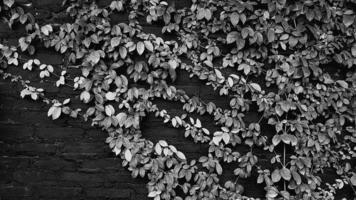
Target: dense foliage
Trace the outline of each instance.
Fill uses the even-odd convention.
[[[256,183],[265,185],[266,199],[333,199],[336,191],[346,187],[353,190],[355,195],[356,179],[355,159],[356,155],[356,18],[356,1],[352,0],[220,0],[192,0],[190,7],[177,9],[172,1],[156,0],[114,0],[106,7],[100,7],[94,2],[84,0],[62,2],[70,18],[63,24],[40,24],[27,9],[32,5],[17,3],[13,0],[1,0],[0,17],[11,27],[20,24],[27,29],[16,45],[0,44],[0,58],[1,75],[24,85],[20,96],[42,101],[50,105],[48,115],[54,120],[64,115],[86,120],[108,132],[109,136],[106,141],[115,154],[123,159],[122,164],[132,172],[132,177],[148,177],[148,197],[158,199],[255,199],[244,195],[244,185],[239,184],[241,179],[256,177]],[[185,129],[185,137],[197,143],[205,143],[210,146],[207,154],[195,160],[187,160],[182,150],[170,145],[164,140],[154,143],[141,136],[140,122],[151,112],[170,126]],[[176,78],[178,69],[187,71],[230,100],[229,109],[220,108],[212,102],[205,102],[200,98],[187,95],[185,91],[177,88],[172,84]],[[9,69],[16,66],[38,74],[43,79],[56,78],[56,87],[71,87],[79,92],[79,98],[85,106],[78,108],[70,106],[74,96],[61,99],[52,99],[46,95],[45,88],[36,87],[18,75],[9,73]],[[62,66],[51,66],[36,59],[36,48],[38,44],[54,49],[64,55],[66,64]],[[184,114],[177,116],[153,104],[155,99],[182,102]],[[163,34],[175,35],[177,41],[171,41],[143,31],[142,22],[161,25]],[[210,115],[221,130],[211,133],[198,118],[190,117],[194,114]],[[237,163],[230,181],[223,183],[218,178],[223,172],[222,163]],[[112,16],[118,13],[127,13],[127,23],[113,23]],[[337,173],[339,179],[328,181],[321,179],[325,170]],[[244,119],[249,112],[258,112],[260,120],[250,123]],[[266,158],[255,154],[256,150],[269,152],[271,156]],[[249,150],[245,152],[237,151],[238,146]],[[265,130],[272,128],[273,132],[267,134]]]

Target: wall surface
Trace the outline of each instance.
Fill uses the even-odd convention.
[[[54,121],[47,117],[48,106],[38,102],[34,102],[29,99],[21,99],[19,95],[21,87],[7,80],[0,80],[0,200],[13,199],[93,199],[140,200],[147,199],[147,192],[145,184],[148,180],[142,179],[133,179],[128,171],[121,166],[121,160],[115,157],[105,142],[106,133],[79,120],[62,117],[58,120]],[[198,145],[189,140],[184,138],[184,130],[171,128],[152,116],[148,116],[143,123],[143,136],[155,142],[161,139],[166,140],[182,150],[190,158],[196,158],[207,153],[207,146]],[[222,107],[227,107],[229,100],[221,97],[208,86],[196,79],[190,79],[187,73],[179,71],[176,86],[185,90],[191,95],[197,95],[205,101],[212,101]],[[61,0],[33,0],[37,19],[44,21],[58,21],[64,16],[60,8]],[[40,48],[36,56],[41,62],[58,66],[63,63],[63,57],[53,51]],[[261,198],[264,194],[263,186],[257,185],[254,178],[240,181],[245,187],[246,194]],[[21,33],[21,27],[17,27],[15,31],[8,29],[5,24],[0,24],[0,39],[14,44]],[[54,88],[54,82],[45,82],[40,84],[50,95],[72,95],[77,93],[67,88]],[[156,102],[160,108],[166,108],[169,113],[177,113],[181,110],[182,105],[178,103],[165,102],[161,100]],[[199,118],[212,130],[216,129],[213,124],[211,117],[203,116]],[[145,30],[160,35],[160,27],[153,25],[144,25]],[[225,172],[222,179],[226,179],[232,174],[233,166],[225,166]],[[176,0],[176,6],[181,7],[189,5],[189,0]],[[250,121],[258,121],[257,113],[251,113],[246,117]],[[39,81],[38,77],[34,74],[27,77],[34,82]],[[113,20],[122,21],[122,16]],[[110,1],[101,1],[101,5]],[[16,69],[20,73],[24,73]]]

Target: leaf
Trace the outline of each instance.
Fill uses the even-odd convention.
[[[48,36],[50,32],[52,32],[53,31],[52,26],[47,24],[47,25],[41,27],[41,31],[44,35]]]
[[[220,70],[216,69],[214,69],[215,73],[217,77],[217,78],[222,79],[224,79],[224,77],[221,72]]]
[[[214,144],[218,146],[220,142],[222,139],[223,132],[218,132],[220,131],[216,132],[215,131],[214,136],[212,140]]]
[[[232,78],[230,77],[227,79],[229,87],[232,87],[234,83]]]
[[[223,170],[220,164],[217,162],[215,167],[216,169],[217,174],[221,175]]]
[[[127,54],[127,49],[125,47],[121,46],[119,49],[119,52],[120,56],[122,59],[126,58]]]
[[[199,8],[197,10],[197,15],[196,16],[198,20],[200,20],[204,18],[205,16],[205,9]]]
[[[98,63],[100,59],[100,55],[99,51],[94,51],[90,53],[88,57],[88,61],[93,62],[91,63],[96,64]]]
[[[281,136],[282,141],[286,144],[290,144],[291,140],[291,138],[289,134],[283,133]]]
[[[58,119],[60,117],[62,109],[61,108],[61,107],[54,106],[53,109],[53,111],[51,115],[53,120]]]
[[[162,149],[159,143],[158,142],[155,146],[155,150],[158,155],[161,155],[162,151]]]
[[[29,44],[27,44],[26,40],[25,42],[25,37],[21,37],[19,40],[19,44],[22,51],[24,51],[28,48]]]
[[[283,178],[284,179],[289,181],[291,178],[291,174],[290,170],[284,167],[280,170],[280,174]]]
[[[275,33],[273,29],[271,28],[269,29],[268,30],[267,34],[268,42],[272,43],[270,42],[273,42],[275,39]]]
[[[121,149],[115,146],[112,151],[114,152],[116,156],[120,154],[121,150]]]
[[[339,85],[346,89],[348,88],[348,83],[342,80],[337,80],[339,81],[336,81]]]
[[[54,106],[50,107],[50,109],[48,111],[47,116],[49,116],[47,117],[52,116],[53,112],[54,112],[55,106]],[[23,90],[21,93],[22,98],[26,95],[28,95],[22,92],[24,91],[29,91],[27,90]]]
[[[354,46],[351,48],[351,52],[354,57],[356,57],[356,46]]]
[[[182,152],[178,151],[176,153],[177,157],[181,159],[182,160],[186,160],[186,158],[184,154]]]
[[[227,144],[228,144],[230,139],[230,135],[227,133],[223,133],[222,138],[226,145]]]
[[[155,197],[159,195],[160,193],[161,195],[161,191],[151,191],[150,193],[149,191],[148,197]]]
[[[153,52],[154,50],[154,48],[151,42],[149,41],[144,41],[145,48],[150,51]]]
[[[6,6],[11,7],[13,6],[11,5],[13,5],[15,1],[13,0],[3,0],[3,2]]]
[[[350,179],[351,184],[354,186],[356,186],[356,174],[353,174],[353,175]]]
[[[140,41],[140,42],[137,43],[137,48],[136,46],[137,50],[137,51],[139,55],[142,55],[145,49],[144,43]]]
[[[266,197],[272,199],[276,197],[277,197],[278,193],[278,190],[274,187],[269,187],[267,191]]]
[[[116,117],[118,120],[118,122],[121,128],[123,125],[124,125],[127,118],[127,114],[122,112],[118,114],[117,113]]]
[[[343,22],[346,27],[348,27],[352,25],[354,23],[355,17],[354,15],[343,15]]]
[[[272,139],[272,142],[274,146],[277,146],[280,142],[281,140],[280,135],[276,134],[278,135],[274,135]]]
[[[205,9],[204,14],[205,18],[209,21],[211,19],[212,15],[212,13],[210,9]]]
[[[115,112],[115,110],[113,106],[111,105],[106,105],[105,108],[105,112],[107,116],[112,116]]]
[[[159,143],[162,147],[167,147],[168,145],[166,141],[162,140],[160,140]]]
[[[292,176],[295,181],[297,184],[298,185],[302,184],[301,183],[301,176],[295,171],[290,172],[292,173]]]
[[[68,98],[63,101],[63,105],[65,105],[69,103],[70,101],[70,99]]]
[[[88,103],[90,99],[90,93],[87,91],[83,91],[80,96],[80,101],[81,99],[84,103]]]
[[[128,148],[125,152],[124,156],[126,160],[130,162],[132,159],[132,155],[130,150]]]
[[[220,141],[221,141],[222,137],[220,136],[214,136],[212,140],[214,144],[218,146]]]
[[[289,37],[289,35],[287,34],[283,34],[280,38],[280,40],[287,40]]]
[[[250,65],[246,64],[247,63],[243,63],[238,66],[238,70],[244,70],[245,75],[248,75],[251,69]]]
[[[250,84],[252,88],[259,92],[261,92],[261,88],[259,84],[255,83],[252,83]]]
[[[281,177],[279,169],[275,169],[272,173],[271,178],[272,176],[272,181],[275,182],[275,183],[280,181]]]
[[[290,193],[287,191],[280,191],[281,196],[285,199],[290,199]]]
[[[176,69],[178,65],[178,62],[174,59],[172,59],[168,61],[169,66],[173,69]]]
[[[238,24],[239,20],[239,14],[235,12],[231,14],[230,17],[230,21],[234,27],[235,26]]]
[[[227,36],[226,40],[228,44],[230,44],[236,41],[238,36],[238,32],[234,31],[232,32],[230,32]]]
[[[121,40],[119,37],[115,37],[111,39],[111,47],[115,48],[115,47],[119,45]]]
[[[197,119],[195,125],[194,126],[198,128],[201,128],[202,127],[201,122],[199,119]]]
[[[123,8],[123,6],[122,1],[112,1],[110,5],[111,10],[115,10],[116,8],[117,11],[121,11]]]
[[[105,96],[107,100],[114,100],[116,97],[116,93],[112,92],[108,92],[108,94],[107,92]]]

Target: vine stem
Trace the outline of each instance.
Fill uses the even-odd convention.
[[[284,142],[283,147],[283,164],[284,166],[282,167],[286,167],[286,146]],[[286,181],[284,180],[283,184],[284,182],[284,191],[286,191]]]

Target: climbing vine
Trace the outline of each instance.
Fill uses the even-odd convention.
[[[356,75],[355,71],[356,59],[356,2],[352,0],[245,0],[218,1],[208,0],[192,0],[190,7],[176,8],[174,1],[154,0],[117,0],[102,8],[94,1],[83,0],[79,1],[65,0],[62,6],[68,16],[65,23],[44,23],[36,19],[31,10],[32,5],[11,0],[1,0],[0,17],[10,28],[19,25],[26,29],[15,45],[4,40],[0,45],[0,66],[2,76],[20,84],[23,88],[21,97],[41,101],[49,105],[48,116],[55,120],[64,115],[89,121],[109,134],[106,141],[114,153],[122,159],[122,164],[131,172],[133,177],[147,177],[148,196],[155,200],[166,199],[182,200],[209,199],[255,199],[245,195],[240,179],[255,178],[256,184],[264,185],[266,199],[333,199],[339,189],[348,188],[356,196]],[[173,128],[184,129],[186,138],[210,146],[204,157],[188,160],[181,150],[163,140],[154,143],[142,137],[141,122],[150,112]],[[215,104],[187,94],[184,90],[176,88],[173,84],[179,71],[186,71],[229,100],[229,108],[220,108]],[[47,95],[45,89],[9,71],[15,67],[37,74],[43,81],[54,80],[55,87],[70,87],[79,95],[58,99]],[[64,55],[64,64],[60,66],[49,65],[36,58],[36,47],[39,43]],[[154,99],[181,102],[184,114],[169,113],[154,103]],[[174,35],[176,40],[168,40],[144,31],[142,23],[159,24],[163,35]],[[218,131],[212,131],[192,114],[209,115],[219,127]],[[237,164],[231,179],[223,183],[219,178],[226,164]],[[332,170],[339,177],[331,182],[323,180],[323,172]],[[260,120],[250,123],[244,118],[250,112],[257,112]],[[127,13],[125,22],[115,22],[113,15]],[[80,99],[81,106],[75,107],[70,103]],[[265,151],[270,157],[262,156],[256,152]],[[246,148],[247,152],[239,152],[240,147]]]

